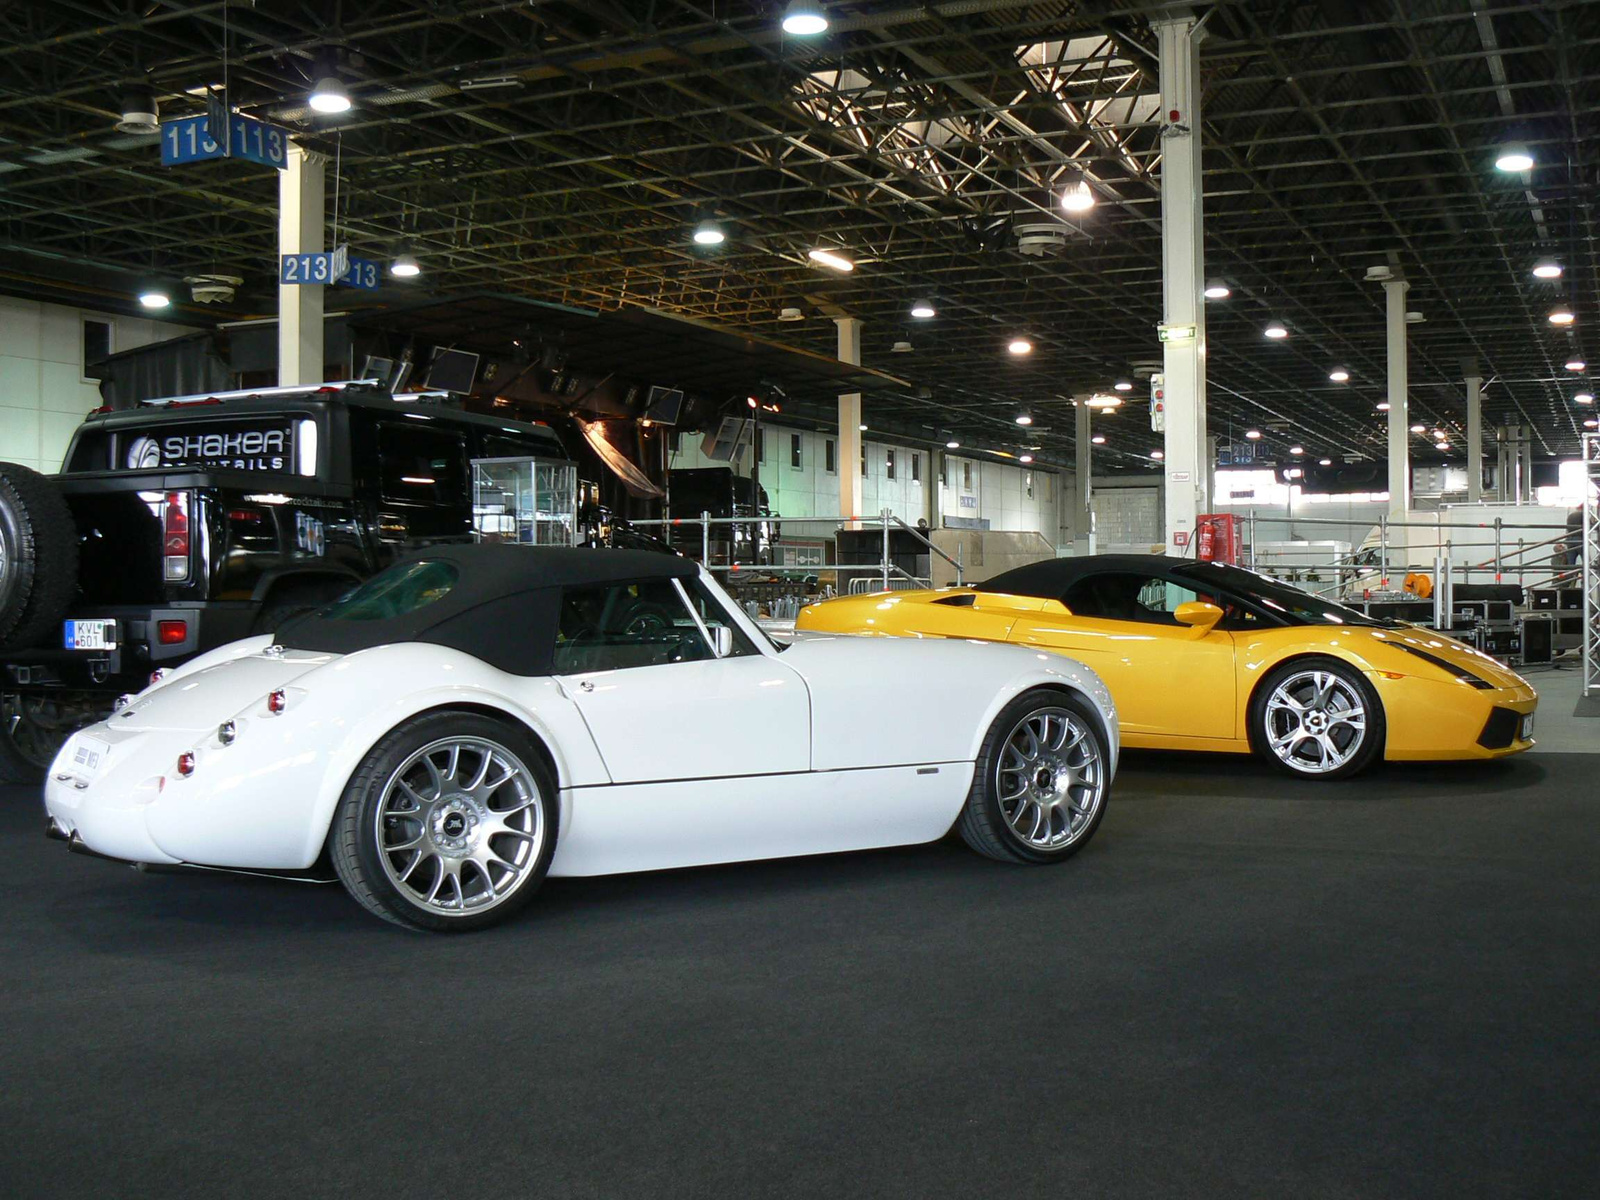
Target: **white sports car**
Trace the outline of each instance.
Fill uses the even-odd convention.
[[[71,737],[52,766],[45,789],[50,833],[82,851],[141,864],[336,878],[371,912],[402,925],[439,930],[476,928],[502,918],[528,900],[544,877],[606,874],[907,844],[939,839],[955,824],[972,847],[997,859],[1039,864],[1065,859],[1089,840],[1103,815],[1118,756],[1118,724],[1108,691],[1090,669],[1043,651],[949,640],[815,638],[779,650],[694,562],[661,553],[466,545],[438,547],[375,576],[344,599],[279,631],[221,647],[158,679],[109,718]]]

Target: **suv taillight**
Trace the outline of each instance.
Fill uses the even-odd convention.
[[[165,494],[162,509],[164,579],[168,581],[185,581],[190,575],[190,543],[189,494],[185,492],[170,492]]]

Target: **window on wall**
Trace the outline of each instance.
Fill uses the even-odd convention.
[[[103,359],[114,351],[114,325],[109,321],[84,316],[82,323],[81,381],[87,383],[100,382],[89,374],[89,366]]]
[[[825,469],[828,474],[835,474],[837,470],[836,459],[836,441],[830,438],[825,440]]]
[[[896,450],[889,447],[886,451],[885,463],[886,471],[886,479],[893,480],[896,478]]]
[[[948,465],[947,460],[941,459],[939,462],[939,484],[942,486],[948,486]]]
[[[1034,481],[1032,472],[1025,473],[1025,485],[1026,495],[1028,499],[1034,499]]]
[[[764,466],[767,462],[766,443],[766,430],[759,428],[756,431],[756,445],[757,461]]]
[[[803,454],[802,435],[798,433],[791,433],[790,462],[791,468],[798,470],[803,468]]]
[[[972,463],[964,461],[962,464],[962,488],[969,491],[973,488],[973,480]]]
[[[860,457],[860,472],[863,477],[866,477],[868,473],[867,454],[867,447],[863,444]]]
[[[920,454],[914,453],[910,456],[911,478],[912,482],[920,482],[921,478],[920,469],[920,464],[921,458]]]

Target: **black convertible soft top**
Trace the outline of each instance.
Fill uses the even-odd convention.
[[[444,544],[420,550],[379,573],[346,598],[288,624],[274,638],[286,648],[345,654],[392,643],[425,642],[452,647],[521,676],[549,673],[562,589],[696,576],[697,564],[677,555],[651,551],[538,547],[513,544]]]
[[[1059,599],[1079,580],[1093,575],[1129,572],[1156,574],[1179,574],[1196,565],[1196,560],[1160,555],[1136,554],[1106,554],[1050,559],[1025,565],[1003,573],[978,586],[980,590],[1003,594]]]

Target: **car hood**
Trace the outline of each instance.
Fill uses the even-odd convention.
[[[322,653],[288,651],[281,654],[255,653],[232,658],[197,670],[186,670],[142,693],[107,722],[114,730],[131,732],[151,730],[196,731],[210,729],[252,705],[263,705],[268,692],[287,685],[338,656]]]
[[[1417,654],[1422,654],[1447,663],[1451,669],[1466,671],[1498,688],[1527,688],[1531,686],[1523,678],[1500,662],[1476,649],[1450,637],[1416,626],[1404,626],[1400,628],[1370,631],[1374,640],[1394,646],[1392,653],[1401,663],[1393,669],[1403,669],[1409,675],[1423,660]]]

